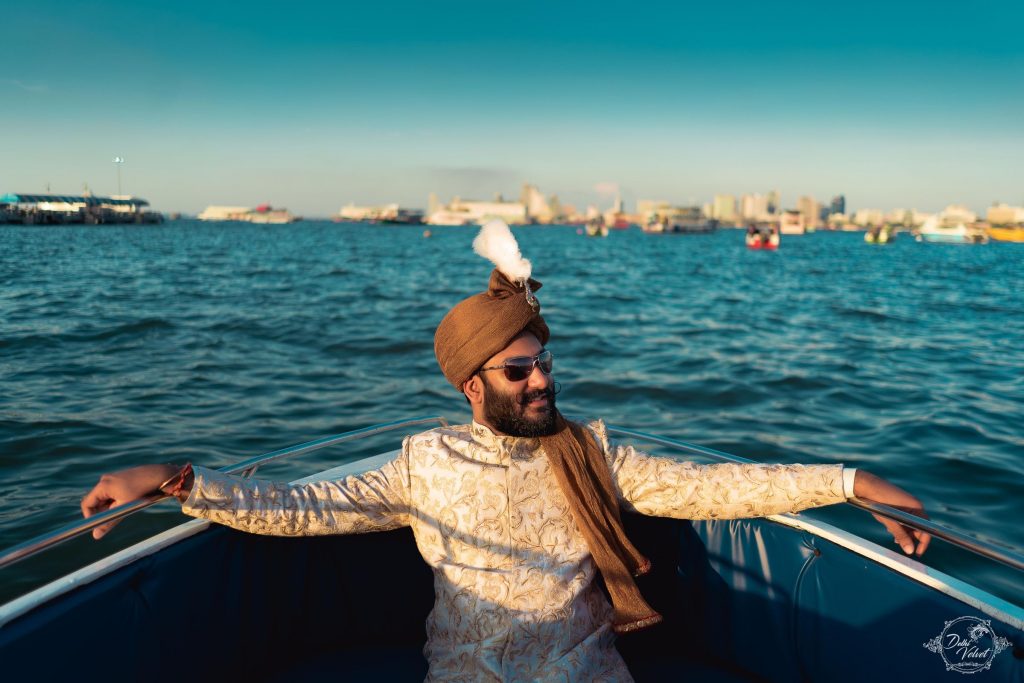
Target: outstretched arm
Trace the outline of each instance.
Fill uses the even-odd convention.
[[[258,534],[288,536],[356,533],[396,528],[408,524],[409,494],[408,453],[410,441],[408,437],[399,456],[379,469],[333,481],[320,481],[299,485],[281,484],[263,480],[245,479],[196,466],[194,476],[183,480],[175,475],[181,471],[179,467],[170,465],[147,465],[104,475],[80,504],[85,517],[157,492],[158,487],[171,479],[164,492],[173,492],[182,504],[183,512],[240,530]],[[94,529],[93,538],[101,538],[117,523],[113,522]]]
[[[651,456],[637,451],[631,446],[611,446],[602,422],[590,424],[607,454],[612,475],[624,505],[643,514],[690,519],[721,519],[758,517],[844,502],[850,493],[854,496],[894,507],[927,519],[922,502],[904,490],[877,476],[857,468],[852,492],[844,485],[842,465],[698,464]],[[877,515],[873,515],[890,533],[906,554],[921,556],[930,544],[930,535]]]

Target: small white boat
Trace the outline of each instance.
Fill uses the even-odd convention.
[[[410,529],[353,535],[287,538],[246,534],[193,519],[0,606],[0,659],[7,680],[67,681],[118,680],[179,681],[183,675],[204,680],[317,681],[326,680],[417,681],[426,675],[424,622],[433,605],[433,574],[420,557]],[[663,625],[620,638],[616,643],[636,681],[829,681],[840,683],[870,680],[954,681],[949,672],[986,673],[979,681],[1009,683],[1024,679],[1024,608],[820,520],[808,511],[759,519],[690,521],[627,515],[629,539],[652,561],[652,572],[638,580],[646,598],[665,618]],[[1024,571],[1024,556],[889,507],[854,499],[849,504],[926,531],[961,548]],[[431,417],[384,424],[310,442],[241,462],[222,471],[249,476],[267,462],[394,430],[414,431],[427,424],[448,425],[443,418]],[[0,568],[163,500],[158,496],[101,513],[0,553]],[[750,462],[724,453],[633,430],[609,427],[611,435],[695,460]],[[379,467],[399,453],[395,450],[321,471],[296,483],[340,478]]]
[[[988,242],[988,234],[983,231],[971,230],[963,221],[942,221],[936,215],[927,219],[919,229],[916,239],[920,242],[958,244],[983,244]]]

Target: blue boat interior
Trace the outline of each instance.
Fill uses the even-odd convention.
[[[428,668],[421,652],[425,639],[424,622],[433,602],[432,577],[408,529],[362,535],[300,538],[261,537],[215,526],[46,603],[0,628],[0,657],[7,680],[87,680],[422,681]],[[653,571],[639,580],[645,596],[666,618],[662,625],[620,638],[617,644],[637,681],[863,681],[875,678],[909,681],[961,680],[924,644],[941,632],[945,622],[967,614],[990,618],[956,599],[911,580],[830,541],[768,520],[689,522],[630,515],[627,524],[631,538],[653,561]],[[984,681],[1024,681],[1024,632],[993,618],[992,629],[1014,645],[994,658]]]

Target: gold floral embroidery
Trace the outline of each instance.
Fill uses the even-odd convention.
[[[428,620],[425,654],[430,664],[428,681],[474,681],[518,680],[630,681],[629,673],[613,645],[609,605],[594,581],[596,568],[537,440],[497,436],[477,423],[429,431],[406,439],[399,457],[379,469],[339,480],[294,486],[258,480],[242,480],[195,466],[195,487],[182,509],[188,514],[254,533],[286,536],[369,532],[411,525],[419,550],[435,573],[435,606]],[[611,446],[602,422],[589,425],[603,446],[624,508],[651,515],[698,519],[762,516],[842,501],[842,466],[702,465],[646,455],[628,446]]]

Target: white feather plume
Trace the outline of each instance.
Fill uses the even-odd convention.
[[[493,220],[483,225],[473,244],[474,251],[481,256],[488,259],[513,282],[519,282],[527,280],[531,276],[532,268],[530,261],[522,257],[518,244],[509,227],[503,220]]]

